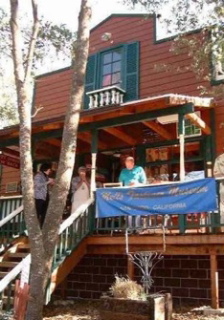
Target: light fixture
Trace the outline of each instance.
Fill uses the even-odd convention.
[[[164,116],[158,117],[157,116],[157,121],[162,124],[164,125],[167,124],[174,123],[178,122],[178,114],[173,114],[171,115]]]

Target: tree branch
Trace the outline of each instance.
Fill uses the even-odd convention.
[[[31,73],[32,65],[36,43],[40,25],[39,23],[38,12],[38,7],[37,0],[31,0],[32,4],[33,20],[33,25],[31,38],[26,61],[25,75],[25,79],[23,80],[26,81],[28,77],[29,78]]]
[[[20,82],[20,83],[24,81],[24,69],[23,65],[22,48],[22,37],[18,22],[18,0],[10,0],[11,16],[10,20],[10,24],[12,39],[12,53],[14,64],[14,69],[15,79]],[[18,91],[18,86],[17,89]]]

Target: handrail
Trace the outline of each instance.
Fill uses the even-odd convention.
[[[17,215],[22,212],[24,208],[22,204],[21,206],[16,209],[6,217],[0,221],[0,227],[1,227],[6,224],[6,223],[12,219]]]
[[[63,231],[73,223],[75,219],[77,219],[80,215],[81,214],[93,203],[94,199],[92,198],[90,198],[83,204],[74,212],[64,221],[63,222],[60,227],[59,232],[58,234],[60,235]]]
[[[28,254],[24,259],[9,272],[5,277],[0,280],[0,293],[5,290],[8,285],[16,278],[23,269],[24,268],[24,264],[29,264],[31,261],[31,254]]]
[[[31,254],[28,254],[25,258],[8,273],[5,277],[0,280],[0,293],[2,293],[10,284],[22,271],[24,268],[25,263],[27,265],[31,263]],[[61,223],[58,234],[59,236],[69,227],[73,224],[75,220],[77,220],[80,216],[82,214],[87,210],[89,206],[93,203],[94,199],[90,198],[83,204],[73,213],[64,221]],[[15,210],[6,218],[1,221],[5,223],[1,223],[0,221],[0,227],[14,217],[23,210],[23,206],[21,206]]]
[[[1,200],[16,199],[24,197],[21,195],[16,195],[14,196],[0,196],[0,200]]]

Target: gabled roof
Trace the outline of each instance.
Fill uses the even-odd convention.
[[[146,17],[144,18],[151,18],[155,17],[155,14],[141,13],[124,13],[122,14],[112,14],[110,15],[106,18],[100,22],[90,30],[90,32],[94,31],[96,29],[100,26],[107,22],[109,20],[113,18],[120,17],[135,18],[137,17],[142,18]]]

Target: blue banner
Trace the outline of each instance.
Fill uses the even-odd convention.
[[[140,187],[107,188],[97,189],[96,195],[97,217],[104,217],[122,216],[131,215],[133,216],[138,215],[165,214],[181,214],[207,212],[217,210],[216,185],[215,179],[211,178],[207,178],[205,179],[180,183],[173,183],[164,185],[160,185]]]

